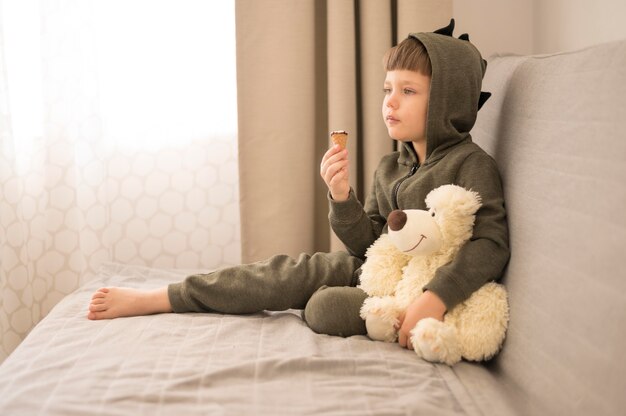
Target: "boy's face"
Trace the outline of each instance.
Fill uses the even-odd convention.
[[[385,96],[382,107],[382,114],[390,137],[396,140],[407,142],[425,143],[426,125],[430,83],[430,76],[408,70],[394,70],[387,72],[384,87]]]

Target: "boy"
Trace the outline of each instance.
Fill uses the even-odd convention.
[[[345,244],[348,252],[302,254],[296,259],[285,256],[275,256],[264,262],[227,268],[207,274],[189,276],[183,282],[147,292],[124,288],[103,288],[94,293],[89,309],[89,319],[99,319],[164,312],[214,311],[224,313],[250,313],[266,310],[304,309],[304,319],[315,332],[346,336],[367,333],[358,312],[367,295],[357,287],[359,272],[367,249],[386,229],[386,218],[393,209],[425,209],[424,200],[429,191],[443,184],[454,183],[480,193],[483,205],[476,215],[473,237],[450,263],[439,268],[435,276],[424,288],[424,293],[410,305],[398,326],[400,345],[412,349],[408,335],[420,319],[431,317],[442,320],[445,312],[467,298],[486,282],[499,278],[509,256],[508,235],[500,178],[494,160],[471,141],[470,133],[482,98],[480,90],[486,64],[476,49],[467,39],[451,37],[454,24],[452,20],[450,25],[433,33],[413,34],[388,52],[384,59],[386,74],[382,112],[390,136],[401,144],[400,150],[383,157],[376,171],[373,188],[363,207],[356,198],[348,183],[348,152],[335,145],[326,152],[320,166],[320,174],[329,188],[330,224],[337,235]]]

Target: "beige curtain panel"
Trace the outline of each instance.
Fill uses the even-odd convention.
[[[264,259],[275,254],[290,254],[343,249],[343,245],[332,235],[328,225],[327,189],[319,174],[320,161],[329,144],[329,131],[344,130],[349,132],[350,182],[362,202],[368,193],[374,171],[381,156],[393,150],[395,144],[388,136],[381,116],[383,72],[381,61],[386,50],[411,32],[428,31],[447,25],[452,14],[452,0],[236,0],[240,180],[242,260],[248,262]]]

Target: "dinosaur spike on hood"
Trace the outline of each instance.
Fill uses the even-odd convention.
[[[478,110],[480,110],[486,101],[490,98],[492,94],[489,92],[483,92],[481,91],[478,104]]]
[[[467,41],[471,40],[469,39],[469,35],[467,33],[463,33],[465,34],[460,35],[458,39],[466,41]]]
[[[433,33],[439,34],[447,36],[452,36],[454,29],[455,25],[455,21],[452,17],[448,26],[435,30]]]

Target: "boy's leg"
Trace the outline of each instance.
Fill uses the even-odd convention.
[[[363,261],[344,252],[317,253],[313,255],[302,254],[297,258],[280,255],[261,262],[226,268],[207,274],[192,275],[180,283],[169,285],[168,290],[169,301],[174,312],[193,312],[212,311],[231,314],[250,313],[267,310],[303,309],[312,295],[322,286],[354,286],[358,277],[354,274]]]
[[[316,292],[312,296],[306,306],[303,317],[311,329],[318,333],[346,337],[354,335],[364,335],[367,333],[364,320],[360,316],[360,309],[367,295],[364,291],[356,287],[329,287],[323,286]]]

